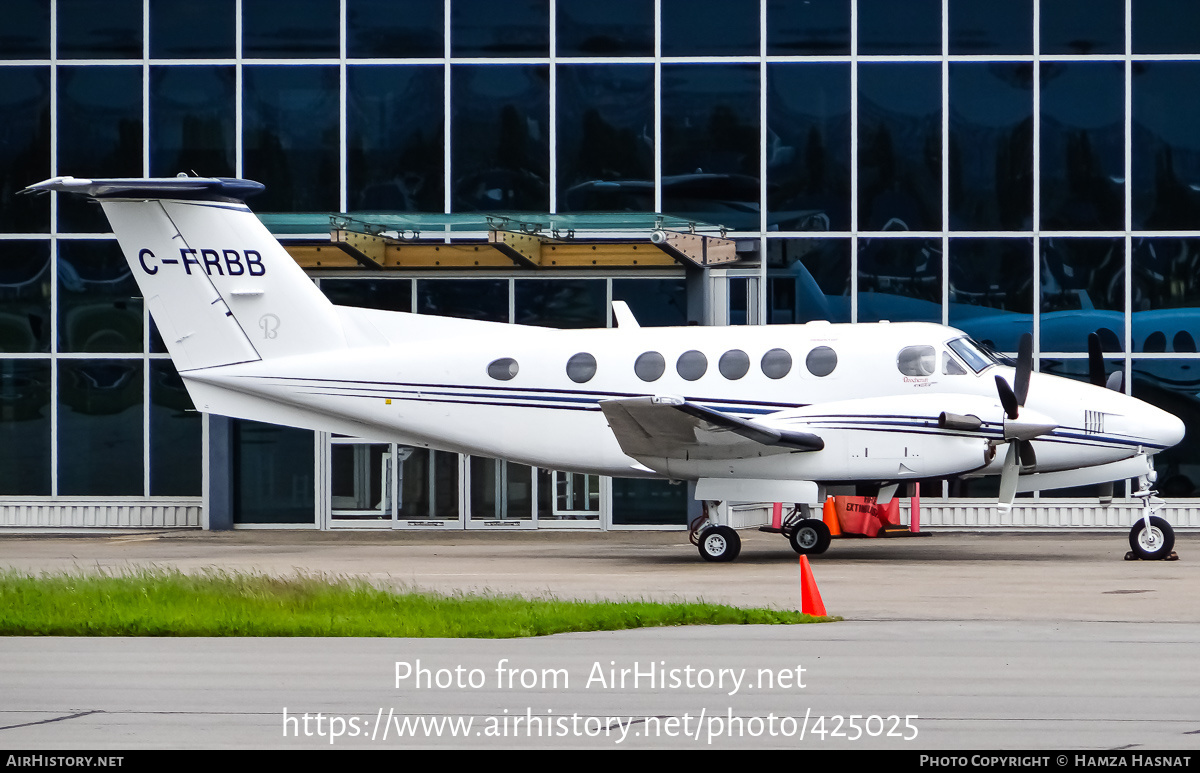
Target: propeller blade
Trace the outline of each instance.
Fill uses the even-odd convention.
[[[1018,442],[1009,442],[1002,471],[999,494],[998,504],[999,510],[1006,511],[1011,507],[1015,497],[1019,474],[1018,449]]]
[[[1114,494],[1114,484],[1113,480],[1108,482],[1099,484],[1099,503],[1103,506],[1107,506],[1111,505]]]
[[[1031,471],[1036,467],[1036,456],[1032,442],[1028,440],[1020,440],[1018,443],[1018,457],[1021,470],[1023,473]]]
[[[1000,401],[1008,418],[1014,420],[1018,418],[1019,412],[1019,402],[1017,397],[1008,383],[1002,376],[996,374],[995,379]]]
[[[1090,383],[1096,386],[1106,386],[1106,380],[1105,368],[1100,337],[1096,332],[1088,333],[1088,354],[1089,376]]]
[[[1124,384],[1124,372],[1121,370],[1117,370],[1110,374],[1106,383],[1107,388],[1122,393],[1125,391]]]
[[[1014,382],[1014,389],[1018,404],[1022,406],[1025,405],[1029,389],[1030,376],[1033,366],[1033,341],[1032,334],[1026,333],[1020,338],[1018,353],[1018,357]]]

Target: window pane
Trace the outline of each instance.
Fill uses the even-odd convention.
[[[201,176],[234,176],[235,169],[235,72],[233,67],[159,66],[150,69],[151,176],[173,176],[181,172],[194,172]]]
[[[612,299],[625,301],[641,326],[681,326],[687,323],[687,307],[684,279],[613,279],[612,284]]]
[[[1132,7],[1132,45],[1134,54],[1200,53],[1200,37],[1195,34],[1200,27],[1200,5],[1186,0],[1134,0]]]
[[[858,322],[874,322],[882,320],[941,322],[941,241],[932,239],[892,238],[863,239],[859,241]]]
[[[339,53],[339,0],[255,0],[243,4],[243,56],[248,58],[261,57],[337,57]]]
[[[206,0],[202,4],[191,0],[150,0],[150,54],[152,58],[204,58],[211,57],[232,58],[236,56],[235,37],[235,14],[236,0]]]
[[[939,230],[941,226],[941,73],[938,64],[914,64],[877,63],[859,65],[859,228],[874,230]]]
[[[0,352],[9,353],[48,352],[50,348],[50,321],[51,317],[50,288],[50,243],[45,241],[5,241],[0,241]]]
[[[411,311],[411,295],[412,280],[404,279],[355,279],[321,278],[320,289],[332,303],[339,305],[407,312]]]
[[[1194,97],[1200,78],[1200,62],[1153,62],[1138,62],[1133,71],[1133,140],[1132,144],[1133,222],[1135,229],[1160,230],[1195,230],[1200,222],[1200,139],[1195,130],[1200,120],[1200,105]]]
[[[58,173],[78,177],[142,177],[142,84],[141,67],[101,66],[59,66],[58,71]],[[111,229],[101,210],[82,196],[60,196],[58,200],[60,230],[106,233]]]
[[[1033,289],[1033,252],[1031,240],[1025,239],[954,238],[950,241],[949,262],[949,324],[964,331],[977,340],[988,342],[1002,351],[1016,351],[1021,334],[1032,333]]]
[[[451,4],[451,37],[452,57],[496,57],[503,56],[536,57],[549,56],[549,0],[512,0],[500,4],[492,0],[454,0]]]
[[[5,16],[3,28],[0,28],[0,59],[50,59],[50,4],[42,0],[7,0],[5,4]]]
[[[906,0],[900,4],[892,0],[858,0],[858,54],[863,55],[940,54],[942,49],[941,42],[941,0]]]
[[[503,521],[517,520],[526,521],[532,519],[532,468],[509,461],[473,456],[470,460],[470,504],[472,521],[498,520]]]
[[[58,28],[57,51],[59,58],[142,58],[142,0],[108,0],[102,3],[91,0],[58,0],[57,15]]]
[[[116,241],[63,241],[58,241],[58,349],[63,352],[122,353],[142,351],[143,300],[119,246]]]
[[[649,65],[566,65],[557,67],[558,149],[559,211],[654,211],[653,171],[654,167],[654,96],[653,67]]]
[[[447,279],[443,280],[417,280],[418,313],[501,322],[509,322],[508,281],[500,279]]]
[[[1132,364],[1132,392],[1134,397],[1144,400],[1179,417],[1185,423],[1186,433],[1181,443],[1154,456],[1154,465],[1158,474],[1156,487],[1162,497],[1200,497],[1200,405],[1194,397],[1200,385],[1200,359],[1187,357],[1175,359],[1133,359]]]
[[[150,362],[150,452],[151,456],[150,493],[157,496],[200,496],[202,492],[202,414],[195,409],[181,379],[170,361],[155,360]]]
[[[789,0],[768,0],[767,34],[769,55],[850,55],[850,0],[810,0],[800,3]]]
[[[1119,54],[1125,52],[1124,16],[1125,0],[1055,0],[1040,4],[1040,49],[1042,54]],[[1135,42],[1137,33],[1135,24]]]
[[[781,230],[850,230],[850,65],[839,63],[810,63],[806,64],[771,64],[768,70],[768,143],[767,156],[769,227]]]
[[[652,56],[654,52],[654,4],[643,0],[610,0],[599,4],[592,0],[556,0],[557,36],[557,56]]]
[[[1048,230],[1098,229],[1119,231],[1124,225],[1124,82],[1123,65],[1115,62],[1095,62],[1073,63],[1053,62],[1041,64],[1041,227]]]
[[[402,519],[419,519],[426,522],[430,519],[459,520],[458,492],[459,488],[459,458],[457,454],[400,446],[397,451],[400,462],[400,499],[397,516]]]
[[[349,208],[353,210],[375,210],[440,212],[444,211],[443,166],[444,151],[443,67],[370,66],[349,68],[347,75],[347,104]]]
[[[143,493],[143,367],[141,360],[60,360],[58,405],[58,490],[60,495],[139,496]]]
[[[1041,351],[1087,352],[1087,332],[1098,331],[1102,340],[1112,342],[1105,350],[1122,351],[1124,347],[1124,244],[1122,239],[1080,239],[1042,237],[1041,242]]]
[[[441,58],[444,54],[444,11],[441,3],[432,3],[425,0],[347,0],[347,56],[352,57],[422,58],[429,57]]]
[[[338,108],[338,71],[335,67],[271,66],[246,66],[244,70],[244,176],[265,183],[266,191],[254,199],[257,211],[294,212],[338,211],[339,199],[338,147],[339,143]]]
[[[660,480],[612,478],[612,521],[614,525],[663,525],[684,526],[687,522],[687,486]]]
[[[49,232],[49,196],[15,195],[26,186],[50,176],[50,71],[48,67],[5,67],[0,82],[0,114],[4,118],[0,126],[0,231],[30,233]]]
[[[1032,0],[1006,0],[1000,3],[993,0],[949,0],[949,54],[1032,54]],[[1046,6],[1053,3],[1043,4],[1042,15],[1045,20]]]
[[[850,239],[825,239],[773,239],[768,242],[769,289],[768,296],[769,322],[773,324],[795,324],[818,320],[834,322],[850,322]]]
[[[1032,65],[1024,63],[994,63],[952,62],[950,66],[950,228],[957,230],[1032,230],[1033,167]]]
[[[662,65],[662,123],[663,211],[673,214],[687,216],[736,228],[757,228],[759,221],[759,71],[756,65]]]
[[[515,310],[517,323],[565,329],[572,328],[606,328],[606,281],[602,279],[534,279],[515,281]]]
[[[1187,352],[1189,339],[1198,335],[1193,321],[1200,306],[1200,273],[1197,269],[1197,261],[1200,256],[1200,239],[1142,238],[1133,241],[1131,289],[1133,310],[1132,319],[1133,351]]]
[[[235,419],[233,423],[234,483],[234,524],[263,523],[311,524],[315,521],[314,456],[314,434],[310,431]]]
[[[50,398],[51,376],[49,361],[37,360],[0,360],[0,495],[49,495],[51,491],[51,411]]]
[[[665,56],[756,56],[759,52],[759,3],[741,0],[662,0],[661,7],[662,44],[661,53]]]
[[[506,210],[546,211],[549,207],[549,139],[548,135],[549,107],[548,67],[544,66],[498,66],[458,65],[452,71],[453,111],[452,157],[455,211]]]

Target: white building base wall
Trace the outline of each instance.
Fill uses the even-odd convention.
[[[82,501],[78,502],[8,501],[0,505],[0,527],[95,528],[199,528],[202,524],[203,505],[201,498],[186,498],[175,501],[158,499],[151,501]]]

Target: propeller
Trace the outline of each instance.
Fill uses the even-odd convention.
[[[1106,375],[1101,340],[1097,332],[1093,332],[1088,334],[1088,354],[1089,380],[1093,385],[1106,387],[1115,391],[1124,392],[1124,374],[1122,370],[1115,371],[1111,374]]]
[[[1004,438],[1008,447],[1003,464],[998,505],[1002,511],[1010,508],[1015,497],[1019,474],[1036,468],[1036,458],[1031,440],[1054,429],[1059,425],[1049,418],[1030,410],[1023,410],[1028,396],[1033,362],[1032,334],[1026,333],[1020,339],[1013,386],[1001,375],[995,375],[998,395],[1006,416],[1004,424]]]

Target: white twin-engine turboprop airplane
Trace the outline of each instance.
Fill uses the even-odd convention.
[[[59,176],[27,190],[82,193],[99,200],[195,405],[201,411],[586,473],[696,480],[696,497],[706,501],[783,501],[800,505],[782,529],[798,552],[823,552],[830,540],[821,518],[803,518],[833,484],[876,483],[885,502],[904,481],[1001,474],[1000,507],[1009,507],[1016,492],[1137,478],[1144,506],[1129,539],[1141,557],[1165,557],[1174,545],[1171,527],[1156,515],[1151,456],[1181,441],[1185,426],[1174,416],[1101,384],[1106,380],[1098,344],[1092,350],[1093,385],[1033,372],[1030,340],[1023,341],[1016,368],[1005,365],[956,329],[926,323],[640,328],[624,304],[615,303],[616,328],[563,330],[333,306],[241,200],[262,185],[226,178],[80,179]],[[733,560],[741,545],[734,529],[706,522],[695,538],[704,559]]]

